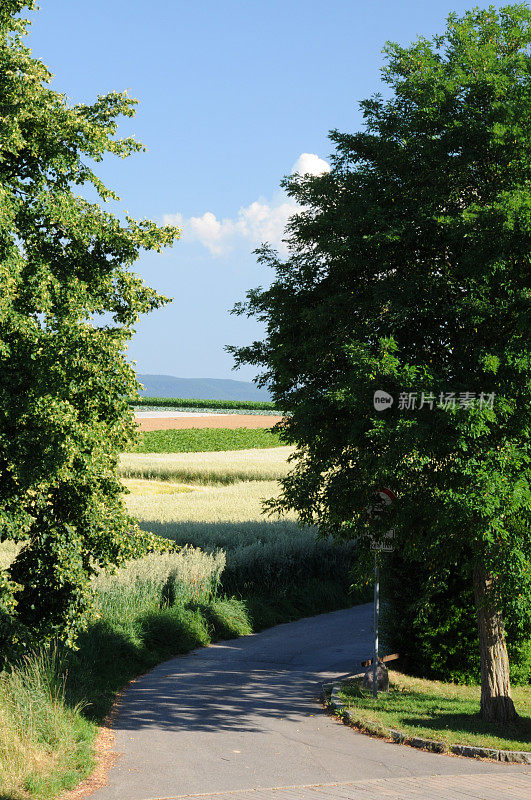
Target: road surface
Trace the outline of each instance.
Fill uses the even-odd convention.
[[[352,672],[371,652],[371,606],[365,605],[278,626],[262,633],[214,645],[164,663],[131,685],[125,694],[115,722],[116,750],[122,754],[109,774],[109,785],[90,796],[95,800],[273,800],[462,800],[531,800],[531,768],[434,754],[387,742],[358,733],[324,712],[318,701],[321,684]]]

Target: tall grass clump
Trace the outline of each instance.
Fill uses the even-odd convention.
[[[346,590],[351,584],[350,574],[356,558],[356,545],[353,541],[342,544],[318,536],[315,528],[300,528],[296,522],[287,520],[232,522],[160,522],[149,520],[141,523],[147,529],[180,545],[189,543],[207,552],[216,553],[222,549],[226,559],[226,564],[220,579],[220,592],[242,596],[285,592],[314,580],[335,581]]]
[[[65,664],[58,647],[40,648],[0,674],[0,797],[12,800],[27,798],[50,798],[74,786],[91,771],[94,765],[92,746],[98,728],[81,715],[79,706],[69,706],[65,699]]]
[[[114,574],[102,573],[93,580],[101,613],[107,616],[122,614],[128,605],[133,613],[140,607],[153,603],[161,605],[207,601],[217,593],[221,574],[225,565],[225,554],[221,552],[207,553],[186,544],[178,553],[152,554],[140,559],[128,562]]]

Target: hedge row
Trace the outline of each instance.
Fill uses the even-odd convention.
[[[230,409],[275,411],[277,410],[273,402],[251,401],[223,400],[191,399],[151,397],[143,397],[129,402],[132,407],[150,407],[189,408],[212,409]]]

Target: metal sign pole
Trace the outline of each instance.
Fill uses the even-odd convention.
[[[375,572],[374,595],[374,643],[373,666],[373,698],[377,699],[377,681],[378,659],[378,651],[379,647],[378,642],[379,605],[379,569],[377,552],[375,552]]]

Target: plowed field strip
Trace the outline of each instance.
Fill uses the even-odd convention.
[[[172,429],[211,428],[270,428],[283,418],[279,416],[265,415],[216,414],[208,416],[186,417],[145,418],[137,419],[137,423],[141,431],[165,430]]]

